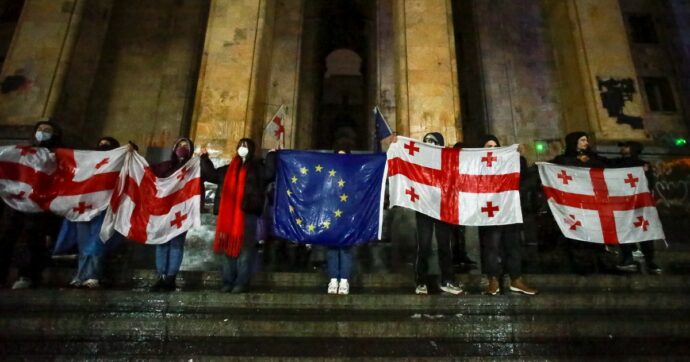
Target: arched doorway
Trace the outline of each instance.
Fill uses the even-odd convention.
[[[325,2],[311,3],[305,6],[302,38],[299,93],[297,111],[297,129],[294,147],[304,149],[332,149],[336,142],[344,143],[353,149],[367,150],[371,144],[371,119],[369,109],[373,108],[374,85],[371,80],[375,71],[375,24],[373,20],[375,12],[376,1],[352,0],[336,0]]]

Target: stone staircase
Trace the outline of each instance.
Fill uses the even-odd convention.
[[[532,297],[507,293],[493,297],[481,296],[482,280],[478,275],[458,275],[471,293],[460,297],[436,294],[425,296],[413,296],[411,277],[401,274],[362,274],[353,281],[352,294],[345,296],[325,295],[326,278],[319,273],[262,273],[256,276],[251,292],[244,294],[225,294],[216,291],[220,284],[217,273],[183,272],[179,278],[180,291],[168,294],[148,293],[143,288],[151,282],[152,272],[137,270],[120,274],[112,290],[78,290],[58,288],[69,280],[69,270],[54,273],[50,288],[20,291],[0,290],[0,355],[4,359],[189,359],[250,358],[257,360],[366,358],[389,359],[459,358],[468,359],[567,359],[604,358],[648,360],[649,359],[690,359],[690,279],[681,275],[595,275],[586,277],[570,275],[526,275],[529,282],[541,290],[542,294]]]

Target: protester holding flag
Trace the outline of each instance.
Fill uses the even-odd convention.
[[[612,161],[613,167],[619,168],[626,167],[635,167],[639,166],[643,167],[645,176],[650,190],[654,190],[656,180],[651,165],[644,160],[640,159],[640,155],[644,147],[641,143],[633,141],[619,143],[621,157]],[[652,273],[659,274],[663,271],[654,261],[654,241],[651,240],[638,243],[628,243],[620,245],[622,260],[621,264],[616,267],[623,271],[637,271],[638,267],[634,262],[633,257],[633,252],[637,249],[638,245],[644,256],[647,270]]]
[[[10,207],[5,207],[2,216],[2,230],[0,230],[0,283],[4,283],[7,277],[13,254],[14,246],[18,239],[24,238],[26,250],[19,253],[17,262],[19,279],[12,285],[12,289],[23,289],[35,286],[41,282],[42,274],[49,261],[48,245],[52,243],[60,227],[60,218],[48,212],[26,213],[16,211]],[[34,127],[32,146],[53,149],[62,146],[62,130],[55,122],[44,120],[36,123]]]
[[[555,157],[550,163],[566,166],[571,166],[597,168],[603,168],[608,165],[609,160],[600,156],[591,149],[588,136],[585,132],[573,132],[566,135],[565,140],[565,150],[563,154]],[[577,241],[568,239],[567,248],[568,252],[574,271],[579,274],[589,274],[605,267],[602,260],[605,250],[603,245]]]
[[[431,248],[432,236],[435,232],[437,242],[439,263],[441,271],[441,278],[439,287],[443,292],[456,295],[462,294],[463,290],[462,285],[455,284],[452,262],[451,239],[451,231],[452,225],[443,221],[435,219],[420,212],[416,212],[417,238],[417,251],[415,267],[416,281],[416,285],[415,294],[424,295],[428,294],[428,289],[427,285],[428,277],[428,259],[431,253]],[[423,141],[424,143],[431,144],[438,146],[444,146],[444,139],[441,133],[435,132],[425,134]]]
[[[453,257],[452,261],[454,265],[460,266],[466,270],[476,268],[477,263],[471,259],[467,253],[465,238],[465,226],[461,225],[453,225],[451,233],[452,246],[451,248]],[[456,142],[452,148],[461,150],[464,146],[463,142]]]
[[[162,291],[174,291],[176,288],[176,276],[179,271],[182,262],[186,232],[183,232],[165,243],[156,245],[156,267],[158,278],[156,282],[150,289],[155,292]],[[193,155],[194,145],[191,139],[183,137],[176,140],[172,149],[170,160],[151,166],[151,168],[156,177],[161,178],[169,177],[188,162]]]
[[[511,224],[507,225],[487,226],[478,227],[484,255],[484,263],[488,281],[487,289],[484,294],[495,295],[500,292],[500,281],[504,273],[509,274],[511,281],[509,287],[510,291],[521,293],[528,295],[535,295],[538,291],[527,284],[522,276],[520,244],[517,231],[517,224]],[[482,147],[487,148],[500,147],[500,143],[496,136],[491,135],[487,135],[482,142]]]
[[[101,212],[99,215],[89,221],[72,221],[65,219],[58,235],[54,251],[54,254],[59,254],[71,249],[76,245],[78,249],[78,267],[75,275],[69,284],[74,287],[99,288],[103,274],[103,266],[106,249],[111,251],[120,236],[117,234],[105,243],[100,240],[100,235],[101,227],[104,221],[105,212]],[[112,150],[120,146],[119,142],[113,137],[102,137],[97,143],[97,151],[107,151]]]
[[[214,252],[223,254],[223,258],[221,275],[223,285],[220,291],[235,293],[240,293],[245,291],[250,279],[251,265],[257,240],[257,224],[264,205],[264,180],[270,177],[273,169],[271,160],[267,160],[267,167],[262,164],[262,160],[256,156],[256,147],[254,142],[247,138],[241,138],[236,148],[237,153],[229,165],[218,168],[214,167],[205,148],[201,152],[201,163],[202,179],[208,182],[214,183],[219,186],[215,196],[214,214],[218,215],[215,238],[213,246]]]
[[[327,289],[327,294],[336,294],[345,295],[349,294],[349,280],[352,272],[353,258],[353,250],[351,245],[344,246],[330,246],[326,251],[326,256],[328,275],[330,279]],[[345,147],[335,147],[339,150],[336,151],[337,154],[348,154],[352,152],[347,148],[346,150]]]

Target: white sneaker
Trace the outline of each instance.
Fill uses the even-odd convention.
[[[70,281],[69,286],[77,288],[81,286],[82,284],[80,280],[76,278],[75,278]]]
[[[428,293],[427,285],[425,284],[419,284],[421,285],[417,285],[415,290],[415,294],[420,295],[427,295]]]
[[[338,283],[337,279],[331,279],[328,285],[328,289],[327,290],[328,294],[337,294],[338,292]]]
[[[440,290],[446,293],[448,293],[454,295],[459,295],[464,293],[461,285],[456,285],[451,282],[445,282],[439,286]]]
[[[339,284],[338,287],[338,294],[342,295],[346,295],[349,294],[349,283],[347,279],[341,279]]]
[[[32,285],[32,283],[30,279],[24,277],[20,277],[12,286],[12,290],[26,289],[30,288]]]
[[[97,279],[88,279],[82,283],[82,286],[93,289],[94,288],[99,288],[100,286],[99,280]]]

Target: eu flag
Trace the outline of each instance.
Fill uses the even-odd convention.
[[[386,155],[382,153],[374,154],[342,154],[287,150],[278,150],[277,155],[276,196],[274,215],[274,235],[296,242],[332,246],[347,246],[362,243],[380,238],[381,213],[383,201],[382,187],[385,181]]]

